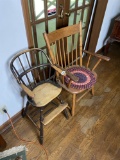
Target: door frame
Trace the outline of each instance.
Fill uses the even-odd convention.
[[[96,9],[94,14],[94,18],[91,29],[89,38],[88,43],[86,48],[90,51],[93,52],[95,52],[96,47],[98,40],[99,36],[103,21],[107,5],[108,1],[109,0],[103,0],[105,1],[101,0],[97,0]]]
[[[21,2],[23,13],[24,20],[26,32],[28,43],[28,48],[33,48],[34,46],[33,38],[31,32],[31,25],[29,20],[30,18],[28,7],[28,4],[26,0],[21,0]]]

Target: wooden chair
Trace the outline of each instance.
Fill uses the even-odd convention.
[[[46,54],[40,49],[36,48],[31,48],[33,49],[24,50],[19,53],[15,55],[10,64],[10,67],[13,74],[19,84],[24,91],[27,95],[27,101],[26,106],[22,113],[23,117],[27,114],[28,117],[38,129],[40,132],[40,143],[43,144],[43,125],[46,125],[52,120],[59,114],[63,111],[67,119],[68,117],[66,109],[69,105],[63,101],[60,96],[62,89],[56,82],[55,79],[55,71],[52,67],[52,65],[48,62],[48,58]],[[38,119],[36,119],[39,113],[41,114],[40,115]],[[36,123],[40,122],[40,126]],[[57,70],[61,72],[60,68]],[[53,66],[53,67],[57,69],[58,68]],[[32,58],[32,63],[31,61]]]
[[[60,86],[61,86],[70,93],[72,94],[72,115],[76,114],[75,113],[75,109],[76,103],[77,102],[90,91],[92,91],[93,96],[94,94],[94,84],[96,83],[97,75],[94,70],[95,70],[99,63],[103,60],[109,61],[110,59],[109,57],[103,56],[99,54],[92,53],[88,51],[82,50],[82,26],[81,22],[77,24],[70,26],[65,27],[47,34],[48,33],[44,33],[44,38],[45,38],[48,50],[52,63],[58,67],[62,68],[65,72],[65,74],[61,76],[60,74],[57,74],[57,79]],[[93,65],[93,61],[91,59],[91,57],[95,57],[98,59],[96,63],[96,60],[94,65],[90,70],[90,63],[91,61]],[[76,83],[69,75],[70,73],[78,77],[78,81],[76,78]],[[88,59],[86,63],[83,67],[83,58]],[[78,96],[79,93],[82,93],[82,96]],[[84,56],[85,54],[89,56]]]

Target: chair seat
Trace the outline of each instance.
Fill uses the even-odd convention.
[[[33,99],[36,104],[37,107],[41,107],[47,105],[48,103],[59,95],[62,89],[57,87],[57,86],[54,85],[50,83],[46,83],[42,84],[38,86],[33,90],[34,96],[34,98]]]
[[[70,85],[71,88],[82,90],[91,88],[96,82],[96,77],[93,73],[93,72],[88,69],[87,69],[83,67],[78,66],[74,66],[67,69],[67,71],[68,71],[78,77],[79,77],[79,78],[78,82],[76,82],[72,81]],[[65,78],[65,83],[68,84],[70,80],[70,79],[67,75]]]

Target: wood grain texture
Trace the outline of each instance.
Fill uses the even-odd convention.
[[[62,89],[57,87],[54,85],[50,83],[45,83],[41,85],[40,85],[33,90],[34,96],[34,100],[37,106],[39,107],[43,106],[47,104],[57,96],[59,95]]]
[[[119,44],[113,44],[110,48],[109,53],[108,53],[112,61],[108,62],[102,61],[99,68],[97,70],[99,74],[98,82],[95,86],[95,96],[91,97],[88,93],[81,101],[77,103],[76,112],[74,117],[69,116],[69,120],[65,119],[62,114],[58,116],[51,122],[46,126],[44,128],[45,139],[44,144],[48,152],[49,160],[120,160],[120,99],[120,48]],[[27,155],[27,159],[30,160],[39,155],[41,160],[45,160],[45,154],[39,146],[36,146],[17,140],[12,130],[6,131],[2,135],[5,140],[7,144],[7,148],[5,149],[11,148],[15,146],[21,145],[25,145],[28,149]],[[23,138],[27,140],[36,141],[39,145],[38,138],[39,132],[35,129],[33,125],[29,122],[27,118],[21,119],[15,123],[15,128],[19,135]],[[64,99],[70,104],[72,96],[67,93],[67,90],[62,92]]]
[[[105,11],[107,6],[108,0],[104,0],[103,2],[103,0],[99,0],[98,2],[97,0],[96,13],[95,11],[94,21],[93,21],[91,33],[90,38],[88,49],[89,51],[94,52],[96,47],[100,32],[102,24],[104,17]]]
[[[62,104],[61,104],[49,114],[44,118],[43,123],[45,125],[46,125],[50,122],[59,114],[69,105],[66,103]]]

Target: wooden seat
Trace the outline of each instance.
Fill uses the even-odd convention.
[[[53,64],[62,69],[64,74],[62,75],[58,73],[56,74],[57,78],[56,78],[61,87],[68,91],[68,92],[72,94],[72,106],[71,104],[72,115],[76,114],[75,113],[76,102],[77,102],[90,91],[92,91],[93,96],[94,94],[94,84],[96,83],[97,79],[97,75],[95,72],[95,70],[99,63],[103,60],[109,61],[110,59],[111,58],[98,54],[92,53],[88,51],[82,49],[82,26],[81,22],[77,24],[59,29],[50,33],[44,33],[44,37],[46,41],[47,46],[50,58]],[[93,64],[92,57],[96,58],[95,64]],[[79,97],[79,93],[84,93],[80,96]],[[76,72],[75,70],[79,70],[79,73],[78,71]],[[85,59],[85,61],[82,60]]]
[[[62,89],[57,87],[50,83],[46,83],[42,84],[37,87],[33,90],[34,95],[34,99],[33,97],[35,103],[37,107],[41,107],[46,105],[55,98],[59,95]]]
[[[43,125],[47,125],[50,122],[58,115],[62,112],[64,112],[65,117],[68,118],[67,110],[66,109],[69,105],[63,101],[60,96],[62,89],[58,84],[55,79],[55,69],[56,69],[60,72],[62,71],[61,70],[55,66],[51,64],[50,64],[48,56],[40,49],[36,48],[31,48],[33,49],[24,50],[19,53],[13,57],[11,61],[10,66],[12,72],[17,81],[27,96],[28,99],[26,103],[26,106],[22,112],[23,118],[26,114],[28,117],[38,129],[40,132],[40,143],[43,144]],[[38,124],[39,120],[40,122],[40,127]],[[39,113],[39,117],[37,117],[37,113],[38,115]],[[37,120],[36,117],[38,118]]]

